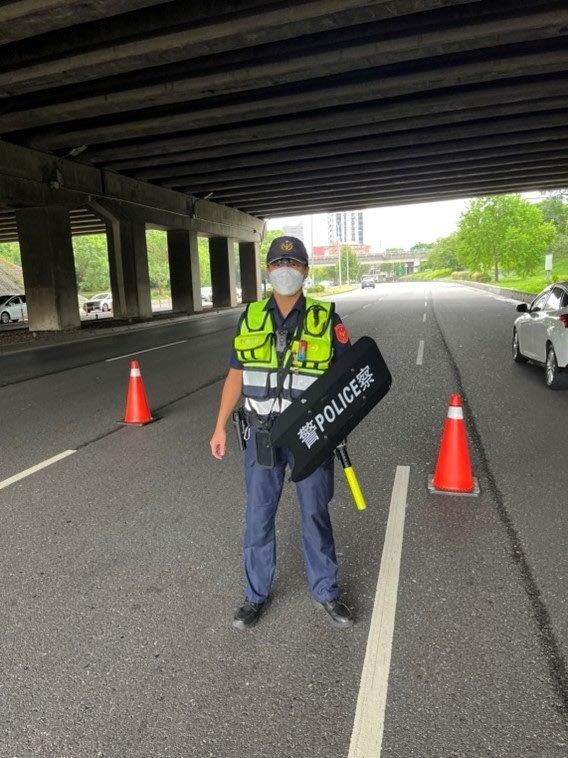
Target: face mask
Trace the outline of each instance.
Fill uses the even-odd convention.
[[[293,295],[301,289],[305,278],[303,272],[288,266],[283,266],[273,270],[269,274],[269,281],[275,291],[281,295]]]

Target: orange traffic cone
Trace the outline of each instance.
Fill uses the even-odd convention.
[[[125,414],[123,424],[144,425],[153,421],[141,375],[139,362],[136,360],[131,361],[130,374],[126,401]]]
[[[473,474],[466,429],[463,412],[462,399],[459,394],[453,394],[450,398],[448,412],[443,431],[441,443],[435,471],[428,484],[429,492],[437,494],[472,495],[478,495],[480,491],[479,485]]]

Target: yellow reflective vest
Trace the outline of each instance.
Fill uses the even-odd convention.
[[[280,413],[305,391],[315,380],[329,368],[333,355],[332,325],[334,308],[333,303],[321,301],[306,297],[304,314],[300,332],[296,331],[290,345],[280,360],[276,350],[276,335],[271,310],[267,309],[268,299],[248,304],[240,325],[240,330],[234,340],[234,348],[237,358],[243,365],[243,393],[245,397],[245,408],[256,413],[261,419],[271,413]],[[282,366],[290,367],[278,399],[278,371]],[[300,342],[305,343],[305,355],[301,355]]]

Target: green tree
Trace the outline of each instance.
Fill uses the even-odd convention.
[[[453,270],[457,270],[461,268],[459,263],[457,254],[459,243],[459,234],[455,232],[447,236],[439,238],[432,244],[427,258],[421,265],[421,270],[429,269],[433,270],[450,268]]]
[[[12,242],[10,243],[0,243],[0,259],[5,260],[16,265],[20,266],[21,264],[19,245],[17,242]]]
[[[315,284],[324,281],[329,281],[333,282],[337,281],[338,272],[336,264],[331,266],[315,267],[311,270],[311,274]]]
[[[358,257],[349,245],[341,245],[341,282],[346,283],[349,281],[358,281],[360,277],[361,267]]]
[[[110,290],[110,279],[106,235],[102,234],[95,235],[79,235],[73,237],[73,246],[77,283],[79,292],[93,293],[97,291]]]
[[[563,192],[556,192],[547,197],[538,204],[545,220],[553,223],[558,233],[563,234],[568,233],[568,199]]]
[[[432,248],[434,243],[425,243],[419,242],[412,246],[410,249],[411,252],[416,252],[420,253],[427,252]]]
[[[149,230],[146,234],[146,240],[148,255],[148,262],[150,282],[150,287],[157,290],[160,302],[162,298],[170,296],[170,278],[169,263],[167,247],[167,236],[166,232],[159,230]]]
[[[272,241],[276,238],[284,235],[283,230],[277,229],[273,230],[267,230],[265,235],[261,243],[259,252],[260,256],[260,261],[261,269],[264,273],[266,266],[266,261],[268,250]]]
[[[211,286],[211,276],[208,238],[198,237],[198,248],[200,268],[201,286]]]
[[[554,259],[568,259],[568,232],[563,234],[558,234],[556,238],[553,242],[549,251],[553,253]]]
[[[473,200],[460,219],[458,257],[467,269],[488,272],[493,271],[496,282],[501,269],[514,270],[521,276],[531,273],[538,266],[555,235],[555,229],[553,223],[544,221],[541,209],[529,203],[518,195],[500,195]]]

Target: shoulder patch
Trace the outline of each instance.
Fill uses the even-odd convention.
[[[335,326],[334,330],[336,338],[340,344],[348,344],[350,337],[347,329],[343,323],[340,323]]]

